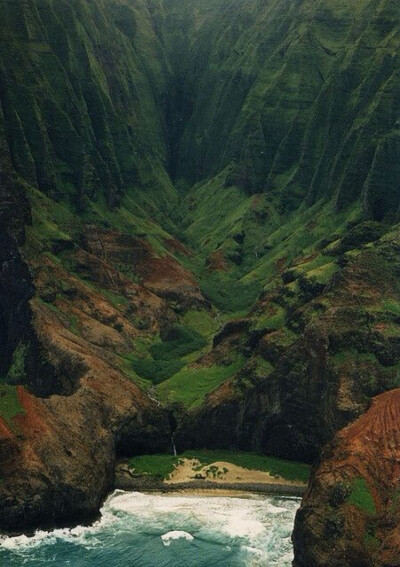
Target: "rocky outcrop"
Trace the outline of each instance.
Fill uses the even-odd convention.
[[[352,424],[341,431],[323,452],[321,458],[312,475],[308,489],[297,515],[293,537],[296,567],[382,566],[391,567],[400,564],[400,512],[399,487],[400,437],[398,424],[400,401],[400,390],[393,390],[374,399],[369,410]]]
[[[281,354],[274,371],[267,376],[260,374],[252,360],[233,378],[208,395],[203,405],[187,415],[176,438],[179,448],[207,447],[248,450],[253,450],[290,459],[311,462],[318,456],[320,450],[336,431],[346,424],[349,418],[349,413],[342,411],[338,403],[338,378],[327,362],[326,337],[309,334],[299,340],[285,354]],[[358,413],[362,407],[356,405],[350,410]]]
[[[104,263],[103,270],[98,269],[96,273],[103,274],[103,284],[110,281],[110,272],[104,274],[104,267],[113,267],[115,271],[122,265],[126,266],[135,276],[142,286],[156,295],[171,302],[176,301],[184,311],[192,307],[206,307],[207,303],[200,291],[199,286],[191,272],[186,269],[171,255],[160,257],[144,238],[138,238],[122,234],[117,231],[103,230],[93,226],[87,226],[83,235],[82,247],[98,260]],[[87,269],[87,259],[83,258],[83,269]]]
[[[0,254],[0,404],[0,529],[15,531],[94,515],[114,481],[115,456],[168,450],[170,445],[170,426],[167,413],[134,384],[121,370],[120,357],[108,349],[124,350],[132,337],[136,335],[135,318],[129,319],[129,290],[133,309],[136,302],[141,303],[136,312],[144,318],[146,313],[152,312],[152,325],[168,317],[168,310],[161,299],[122,278],[121,288],[126,295],[125,304],[126,316],[113,306],[101,295],[47,257],[41,257],[38,262],[32,255],[30,270],[19,252],[15,238],[23,236],[23,223],[18,225],[18,216],[12,216],[12,208],[8,213],[9,224],[2,226]],[[107,272],[106,264],[98,259],[103,271]],[[16,206],[19,213],[24,209]]]
[[[0,528],[4,530],[18,530],[59,520],[65,521],[95,513],[113,482],[115,456],[165,450],[170,446],[169,422],[166,413],[118,370],[113,363],[102,358],[99,350],[63,327],[60,322],[39,305],[34,305],[33,327],[40,340],[43,355],[55,374],[63,378],[62,384],[71,383],[75,386],[44,398],[33,395],[26,386],[17,386],[17,392],[20,410],[11,420],[1,421],[0,436],[1,457],[0,462]]]
[[[0,445],[1,451],[0,470],[2,481],[0,488],[0,529],[16,531],[61,520],[65,522],[85,516],[94,515],[113,484],[115,457],[119,450],[123,454],[127,446],[130,452],[161,451],[168,449],[170,440],[167,420],[163,411],[155,403],[148,400],[139,389],[98,361],[89,361],[88,369],[81,381],[79,389],[70,396],[54,396],[44,399],[37,398],[22,387],[18,387],[18,395],[22,410],[14,419],[11,428],[3,422],[0,431]]]
[[[170,444],[170,427],[166,412],[123,375],[114,357],[107,354],[107,343],[97,346],[94,342],[74,334],[45,303],[36,300],[29,304],[33,291],[32,277],[22,260],[12,239],[4,237],[1,252],[0,289],[0,309],[2,362],[10,367],[10,358],[18,343],[26,345],[20,375],[12,377],[23,385],[7,387],[16,388],[18,408],[13,414],[0,420],[0,529],[15,531],[59,520],[65,521],[95,513],[113,482],[115,456],[167,450]],[[2,396],[10,392],[1,390]],[[72,296],[77,300],[78,292]]]
[[[0,346],[1,350],[0,363],[1,374],[5,374],[11,363],[13,352],[21,341],[26,342],[31,339],[31,332],[30,328],[31,314],[29,306],[29,301],[33,295],[34,289],[31,275],[18,250],[15,240],[7,232],[2,231],[0,235],[0,325],[1,341]]]

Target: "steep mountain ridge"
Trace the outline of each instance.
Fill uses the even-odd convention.
[[[100,186],[111,208],[118,203],[123,186],[134,183],[140,167],[151,177],[153,168],[151,161],[156,163],[166,158],[160,116],[165,88],[166,65],[152,30],[145,4],[141,2],[128,7],[124,2],[113,3],[99,2],[93,5],[78,0],[72,3],[36,2],[4,3],[2,7],[2,38],[5,46],[1,56],[2,106],[6,133],[14,166],[18,174],[53,198],[61,201],[71,196],[81,208]],[[138,47],[131,45],[134,39]]]
[[[305,198],[310,205],[323,195],[334,196],[337,208],[343,208],[361,195],[369,213],[382,219],[387,211],[397,211],[399,205],[397,192],[383,195],[375,184],[381,182],[388,163],[395,161],[398,135],[398,110],[395,93],[398,80],[398,32],[395,7],[392,2],[325,3],[321,2],[245,2],[218,2],[212,9],[199,2],[200,9],[211,11],[201,25],[189,27],[188,53],[179,66],[182,79],[183,100],[184,124],[178,151],[176,176],[193,183],[231,166],[227,182],[239,185],[251,193],[267,190],[270,199],[276,195],[284,211],[296,208]],[[188,9],[188,2],[179,3],[179,8],[168,2],[168,15]],[[392,178],[383,183],[397,185],[396,168],[390,167]]]
[[[393,0],[310,2],[306,0],[147,0],[75,1],[30,0],[0,4],[0,214],[3,249],[0,274],[1,452],[14,458],[0,460],[2,528],[39,523],[41,512],[48,520],[93,512],[112,483],[112,464],[116,456],[168,449],[175,419],[177,448],[214,446],[252,449],[312,461],[336,432],[365,411],[371,397],[398,386],[399,304],[397,242],[400,199],[398,70],[400,9]],[[99,482],[85,484],[85,468],[95,471]],[[73,422],[69,441],[64,436],[69,416]],[[105,443],[102,447],[93,439],[94,430]],[[43,450],[50,438],[53,451]],[[16,300],[8,301],[14,286]]]
[[[398,184],[398,170],[386,166],[395,162],[398,149],[398,33],[396,11],[391,0],[326,5],[321,2],[276,2],[233,0],[208,3],[146,1],[134,4],[120,0],[89,7],[84,1],[69,3],[36,2],[4,4],[2,34],[7,49],[2,50],[2,108],[14,167],[22,177],[62,200],[72,192],[79,202],[94,196],[96,175],[110,205],[118,204],[125,188],[135,182],[152,184],[146,176],[160,183],[160,171],[166,167],[172,178],[192,185],[231,167],[225,183],[238,185],[253,194],[266,190],[271,201],[275,196],[284,212],[295,208],[305,199],[311,204],[324,194],[335,198],[336,207],[343,207],[362,196],[367,212],[380,218],[399,209],[398,194],[386,186]],[[171,197],[172,188],[164,178],[163,193]],[[387,188],[380,192],[379,182]]]

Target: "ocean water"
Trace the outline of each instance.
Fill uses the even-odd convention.
[[[101,518],[91,526],[39,531],[32,536],[0,537],[0,567],[45,567],[49,565],[56,567],[263,567],[273,566],[290,567],[293,556],[290,537],[299,500],[295,498],[271,497],[263,495],[249,495],[245,497],[145,494],[133,492],[116,491],[106,501],[101,511]]]

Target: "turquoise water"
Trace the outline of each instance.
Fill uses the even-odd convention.
[[[101,512],[101,519],[91,526],[49,531],[38,531],[34,536],[0,537],[0,567],[45,567],[49,565],[64,567],[260,567],[274,566],[289,567],[293,558],[290,536],[299,499],[271,497],[260,495],[241,497],[145,494],[117,491],[106,500]]]

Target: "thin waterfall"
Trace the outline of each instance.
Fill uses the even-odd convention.
[[[176,446],[175,447],[174,437],[175,436],[171,435],[171,441],[173,454],[176,458],[177,455]]]

